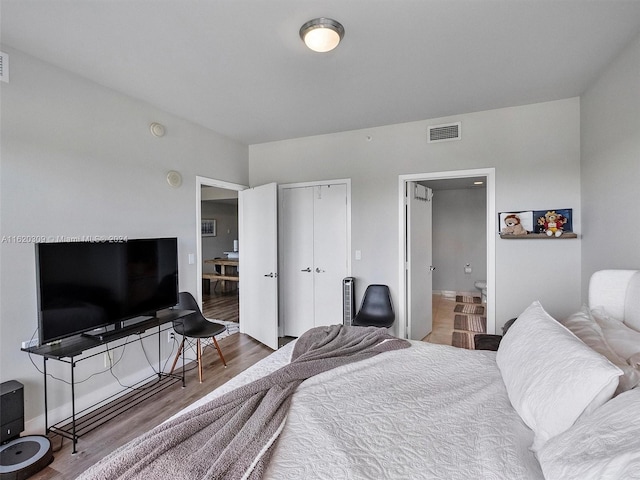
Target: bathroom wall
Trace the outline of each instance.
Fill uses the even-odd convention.
[[[486,264],[486,189],[482,188],[468,189],[438,190],[434,192],[433,203],[433,265],[437,268],[433,273],[433,291],[475,292],[474,282],[478,280],[486,280],[487,273]],[[469,274],[464,272],[464,266],[469,263],[473,272]]]

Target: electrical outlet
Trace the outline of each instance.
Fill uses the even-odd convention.
[[[26,349],[37,346],[38,344],[38,340],[36,339],[30,339],[32,340],[22,342],[22,349]]]
[[[175,332],[173,331],[169,331],[168,334],[168,343],[172,343],[175,339]]]

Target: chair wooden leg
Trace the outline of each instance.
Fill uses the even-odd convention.
[[[212,339],[222,362],[226,368],[227,365],[220,348],[218,343],[215,337],[212,337]]]
[[[184,336],[175,357],[170,371],[169,374],[172,374],[174,370],[178,360],[183,350],[185,340]]]
[[[199,381],[201,383],[203,383],[202,376],[202,361],[201,342],[199,338],[197,340],[197,361],[198,365]]]

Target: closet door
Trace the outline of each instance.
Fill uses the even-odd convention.
[[[280,316],[282,332],[285,336],[297,337],[314,326],[337,324],[342,323],[342,280],[349,275],[348,262],[348,187],[346,183],[335,184],[295,185],[282,187],[280,197],[280,256],[281,260],[280,293]]]
[[[342,287],[342,280],[348,275],[347,258],[347,184],[313,186],[313,223],[314,293],[314,326],[339,324],[343,322]]]
[[[314,242],[313,191],[309,186],[299,188],[289,188],[282,190],[281,207],[281,218],[283,223],[281,231],[282,271],[281,277],[282,295],[282,310],[283,332],[285,336],[297,337],[314,326],[314,269],[313,256]]]

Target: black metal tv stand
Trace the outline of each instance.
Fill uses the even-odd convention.
[[[148,317],[136,323],[101,334],[87,335],[78,335],[50,344],[22,349],[23,351],[43,357],[45,420],[46,433],[54,433],[73,441],[73,454],[77,453],[77,442],[80,437],[167,388],[181,381],[183,388],[186,384],[184,373],[184,355],[182,374],[178,375],[162,373],[161,361],[161,333],[172,328],[174,321],[193,313],[192,310],[169,309],[159,312],[154,317]],[[76,412],[74,369],[78,362],[103,354],[104,350],[91,353],[90,350],[116,340],[122,339],[134,334],[138,336],[117,345],[118,347],[139,341],[154,335],[158,335],[158,372],[135,385],[131,388],[125,389],[81,411]],[[70,365],[71,416],[49,426],[48,411],[47,362],[50,358]]]

